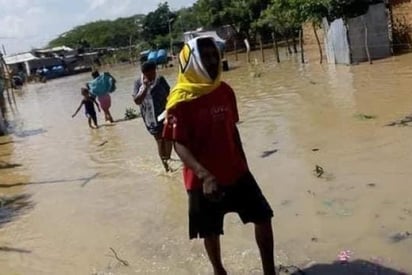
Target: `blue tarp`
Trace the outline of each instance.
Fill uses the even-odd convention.
[[[148,56],[147,60],[150,61],[156,62],[157,56],[157,51],[150,51],[148,55]]]
[[[100,96],[105,95],[114,91],[114,80],[112,76],[109,73],[105,72],[95,79],[89,82],[89,88],[91,93],[96,96]]]
[[[156,63],[161,64],[166,63],[167,59],[167,51],[163,49],[159,49],[161,50],[158,50],[156,58]]]

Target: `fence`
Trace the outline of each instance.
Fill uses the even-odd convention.
[[[325,42],[326,53],[329,63],[349,64],[388,57],[392,54],[389,30],[389,20],[387,16],[385,4],[381,4],[371,5],[366,14],[355,18],[350,18],[345,23],[342,19],[338,19],[329,24],[326,19],[323,22],[323,27],[326,33]]]

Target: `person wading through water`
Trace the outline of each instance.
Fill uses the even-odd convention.
[[[171,142],[162,138],[162,134],[164,122],[164,117],[161,116],[165,111],[166,103],[168,95],[169,95],[170,87],[164,77],[157,74],[156,70],[157,66],[155,62],[144,62],[141,67],[142,74],[135,82],[134,87],[133,98],[135,103],[140,106],[141,114],[148,132],[155,138],[158,149],[158,154],[167,173],[170,169],[168,162],[170,159],[173,146]]]

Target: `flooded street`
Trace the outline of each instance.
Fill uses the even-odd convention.
[[[223,79],[233,86],[237,95],[241,123],[239,127],[250,167],[275,211],[276,248],[278,263],[303,267],[309,263],[332,264],[342,250],[351,250],[351,260],[360,259],[412,274],[412,236],[398,242],[392,238],[397,233],[412,231],[412,128],[407,126],[384,126],[412,113],[412,55],[406,55],[376,62],[372,65],[342,66],[319,65],[314,62],[301,66],[297,57],[276,65],[273,61],[251,66],[228,59],[235,69],[224,74]],[[0,212],[0,274],[212,274],[201,241],[189,242],[187,228],[187,200],[180,171],[166,175],[157,156],[155,143],[140,119],[121,122],[90,131],[82,110],[76,118],[70,118],[81,101],[80,89],[89,79],[89,73],[28,86],[17,94],[18,116],[15,135],[0,138],[0,196],[21,196],[17,206],[5,206]],[[223,257],[230,274],[261,274],[260,262],[253,235],[253,225],[242,226],[238,216],[226,215],[223,243]],[[136,67],[124,66],[109,71],[118,79],[118,90],[112,94],[113,105],[112,112],[115,119],[123,119],[126,107],[135,107],[130,93],[137,73]],[[171,84],[175,84],[176,68],[160,71]],[[111,247],[130,265],[125,266],[115,259]],[[318,164],[325,172],[318,178],[313,171]],[[179,167],[180,162],[173,162],[174,167]]]

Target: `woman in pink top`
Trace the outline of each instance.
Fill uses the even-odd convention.
[[[107,94],[99,96],[97,96],[97,98],[100,104],[100,106],[103,111],[105,116],[105,120],[111,123],[115,122],[114,121],[110,112],[111,102],[111,97],[109,93],[107,93]],[[100,75],[98,71],[93,71],[92,74],[93,79],[96,79]]]

